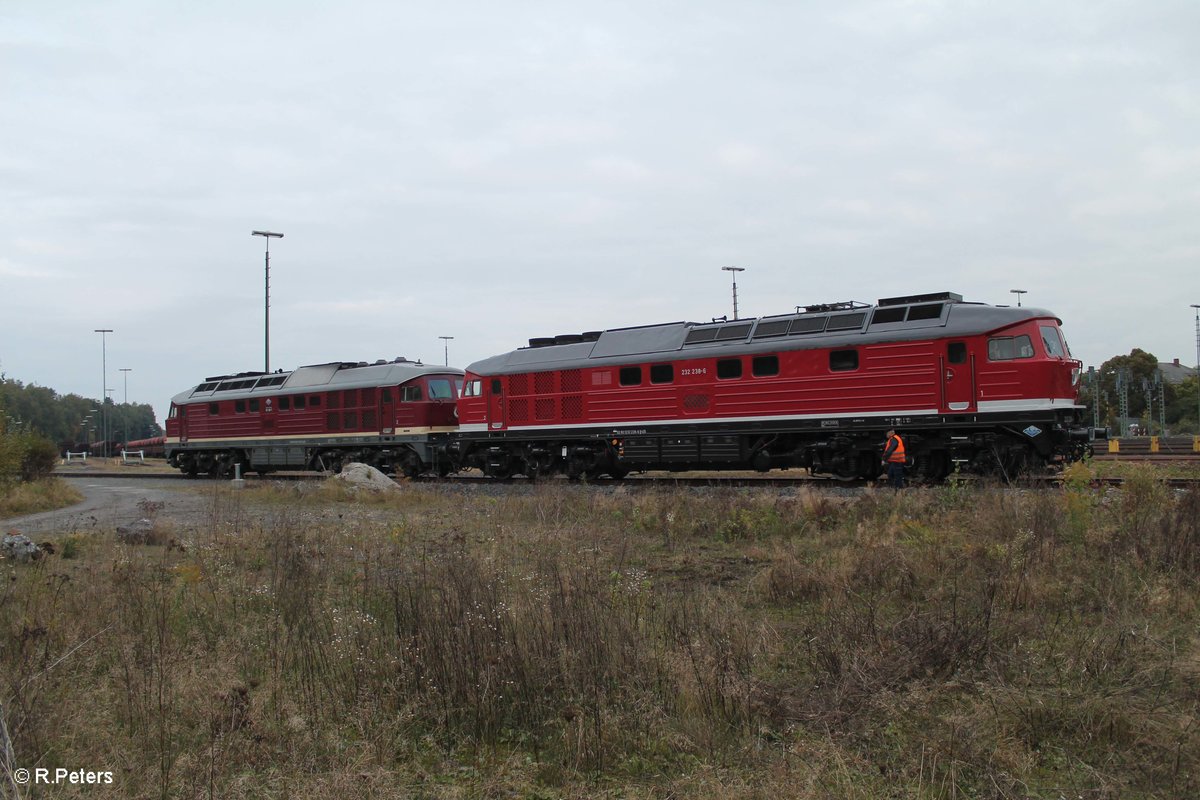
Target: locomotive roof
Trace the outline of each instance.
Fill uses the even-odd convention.
[[[463,375],[463,370],[456,368],[397,359],[390,362],[381,361],[370,364],[363,362],[336,362],[300,367],[292,371],[269,373],[251,372],[206,378],[204,382],[172,398],[172,403],[179,404],[201,400],[218,400],[302,393],[317,390],[365,388],[379,386],[398,385],[423,375],[438,374]]]
[[[796,308],[796,313],[736,320],[716,320],[710,323],[679,322],[529,340],[530,346],[475,362],[466,370],[484,376],[644,362],[649,358],[701,358],[735,354],[823,348],[985,334],[1034,318],[1057,318],[1050,312],[1040,308],[997,306],[964,302],[953,292],[883,299],[875,306],[852,301]]]

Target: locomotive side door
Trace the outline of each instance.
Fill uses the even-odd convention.
[[[505,399],[503,393],[502,379],[494,377],[489,379],[488,413],[487,417],[489,430],[499,430],[505,428]]]
[[[380,426],[384,434],[393,432],[395,424],[395,416],[394,393],[399,391],[399,387],[383,387],[380,393]]]
[[[976,410],[975,365],[975,356],[969,353],[966,343],[961,341],[951,341],[947,343],[945,353],[939,357],[942,387],[943,405],[947,411],[962,413]]]

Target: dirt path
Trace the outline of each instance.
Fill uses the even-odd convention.
[[[6,533],[14,531],[32,536],[112,529],[119,525],[129,525],[146,515],[139,505],[144,502],[164,504],[158,515],[185,525],[196,523],[208,514],[212,501],[208,493],[187,483],[172,479],[154,480],[118,478],[90,478],[81,476],[69,478],[70,484],[84,494],[83,502],[62,509],[0,520],[0,529]]]

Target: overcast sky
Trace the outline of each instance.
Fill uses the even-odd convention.
[[[263,241],[251,229],[284,232],[272,245],[271,368],[403,356],[441,362],[443,335],[452,335],[449,360],[457,366],[523,345],[529,337],[731,314],[728,264],[744,267],[738,283],[741,316],[782,313],[802,304],[948,290],[975,301],[1010,303],[1012,288],[1061,317],[1075,355],[1090,365],[1137,347],[1191,364],[1197,356],[1192,303],[1200,303],[1200,2],[1176,2],[606,2],[225,2],[0,0],[0,371],[20,380],[97,398],[102,389],[100,328],[115,329],[107,338],[108,383],[123,400],[122,367],[129,368],[129,400],[152,403],[162,419],[171,396],[210,375],[263,368]]]

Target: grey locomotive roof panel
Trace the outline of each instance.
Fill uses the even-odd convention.
[[[856,306],[852,308],[833,308],[827,312],[787,314],[717,323],[682,322],[604,331],[596,342],[523,348],[475,362],[466,368],[470,373],[487,376],[555,369],[567,369],[650,362],[657,353],[662,360],[715,357],[727,354],[748,354],[868,344],[984,334],[1031,319],[1056,317],[1053,313],[1039,308],[998,306],[949,300],[938,302],[915,296],[911,305]],[[731,337],[721,335],[734,327]],[[878,312],[880,321],[873,321]]]
[[[211,379],[172,398],[174,404],[294,394],[333,389],[337,390],[401,384],[420,376],[434,374],[463,375],[462,369],[404,361],[367,364],[336,363],[305,366],[288,373],[276,373],[258,376],[232,376],[226,379]],[[215,388],[223,384],[251,382],[252,386],[227,389]]]

